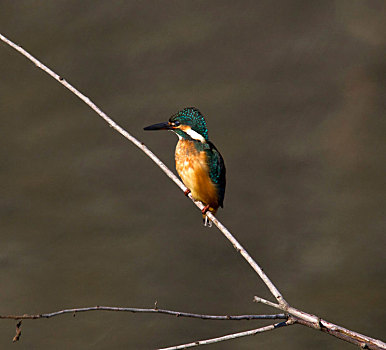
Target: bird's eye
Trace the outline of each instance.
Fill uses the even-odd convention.
[[[180,122],[179,121],[175,121],[174,124],[174,126],[179,126],[180,124]]]

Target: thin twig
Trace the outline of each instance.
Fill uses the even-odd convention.
[[[19,321],[16,325],[16,333],[12,340],[14,343],[20,340],[21,334],[22,333],[21,330],[22,321],[20,319]]]
[[[246,320],[269,319],[285,319],[289,318],[285,314],[261,315],[215,315],[199,314],[184,312],[155,308],[141,308],[123,307],[101,306],[92,306],[94,307],[89,307],[65,309],[49,313],[37,314],[9,315],[0,315],[0,319],[13,319],[17,320],[26,319],[37,319],[50,318],[61,315],[68,314],[74,314],[83,312],[96,311],[126,312],[137,313],[156,313],[170,315],[178,317],[182,317],[197,318],[207,320]]]
[[[259,297],[255,296],[253,301],[257,303],[261,303],[275,308],[280,308],[280,305]]]
[[[159,349],[160,350],[176,350],[189,348],[198,346],[203,345],[207,345],[220,342],[238,338],[246,336],[254,335],[268,331],[280,328],[293,324],[293,320],[287,320],[286,322],[282,322],[251,330],[241,332],[227,335],[220,337],[203,340],[175,346]]]
[[[16,44],[1,34],[0,35],[0,39],[14,49],[31,61],[37,66],[73,93],[91,108],[113,128],[123,136],[134,144],[153,160],[164,172],[169,178],[173,180],[180,189],[184,192],[188,189],[167,166],[152,152],[141,142],[138,140],[116,123],[108,116],[86,96],[69,83],[62,77],[57,74],[20,46]],[[244,258],[260,277],[277,300],[278,300],[279,304],[288,305],[284,298],[276,287],[271,281],[261,268],[241,245],[219,220],[214,215],[208,211],[207,216],[219,229],[232,244],[234,247]],[[201,211],[204,207],[204,203],[197,201],[195,201],[190,192],[188,196],[196,205]]]

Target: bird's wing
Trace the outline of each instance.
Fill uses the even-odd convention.
[[[224,195],[225,197],[226,177],[225,178],[226,170],[224,161],[220,153],[212,143],[208,141],[208,149],[207,147],[206,152],[208,159],[208,164],[210,172],[210,177],[213,182],[217,185],[219,198],[219,205],[223,208]]]

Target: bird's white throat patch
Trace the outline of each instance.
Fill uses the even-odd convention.
[[[201,142],[204,143],[206,142],[205,138],[197,132],[195,131],[189,126],[183,125],[185,126],[181,126],[181,130],[182,130],[187,134],[193,139]]]

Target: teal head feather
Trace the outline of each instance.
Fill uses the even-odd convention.
[[[170,117],[169,122],[173,124],[178,124],[190,126],[191,129],[196,132],[200,135],[208,142],[208,132],[206,122],[204,117],[198,109],[194,107],[187,107]],[[191,137],[181,130],[176,129],[172,131],[174,131],[180,136],[189,140]]]

